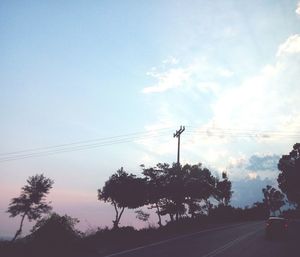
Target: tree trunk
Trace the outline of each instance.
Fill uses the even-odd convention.
[[[125,209],[125,207],[123,207],[119,215],[117,223],[117,228],[120,222],[121,217]]]
[[[113,229],[117,229],[118,227],[118,217],[119,215],[117,206],[115,202],[113,202],[114,207],[115,209],[116,215],[115,216],[115,220],[113,220]]]
[[[118,229],[120,220],[125,208],[126,207],[122,207],[120,214],[117,206],[115,203],[113,203],[115,210],[116,213],[115,220],[113,220],[113,229]]]
[[[161,217],[158,204],[157,203],[155,204],[157,211],[156,212],[158,216],[159,221],[158,222],[159,227],[162,227]]]
[[[21,234],[22,230],[22,228],[25,216],[28,214],[26,213],[25,212],[22,216],[20,226],[15,235],[13,239],[12,240],[13,243],[20,234]]]
[[[169,213],[170,218],[171,222],[174,222],[174,214]]]

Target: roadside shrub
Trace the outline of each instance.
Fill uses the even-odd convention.
[[[83,233],[75,229],[75,225],[80,221],[67,215],[60,216],[60,215],[56,213],[51,213],[50,215],[38,221],[31,231],[32,232],[29,238],[30,245],[32,250],[32,254],[42,256],[60,256],[56,254],[60,254],[62,256],[68,256],[72,252],[76,251],[76,243]]]

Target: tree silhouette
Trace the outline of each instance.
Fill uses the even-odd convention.
[[[279,210],[279,212],[281,212],[280,208],[284,205],[285,201],[284,202],[284,197],[285,197],[280,191],[269,185],[267,185],[266,188],[263,188],[262,191],[264,195],[264,197],[263,201],[265,205],[268,209],[270,214],[274,215],[277,210]]]
[[[171,165],[164,163],[158,163],[155,167],[145,168],[142,164],[143,174],[147,178],[148,200],[152,208],[156,208],[156,212],[159,220],[158,223],[161,227],[161,216],[169,214],[171,221],[177,220],[188,211],[192,218],[201,213],[208,212],[212,207],[209,198],[215,196],[216,192],[216,179],[207,168],[203,168],[201,164],[193,165],[186,164],[183,167],[175,163]],[[223,191],[222,196],[219,192],[219,197],[226,198],[228,203],[231,196],[231,183],[226,176],[225,182],[222,181],[224,185],[227,185]]]
[[[300,150],[300,143],[296,143],[293,147],[293,150],[287,155],[283,155],[279,161],[278,165],[278,169],[282,172],[278,175],[278,179],[277,179],[279,187],[282,191],[284,193],[287,195],[288,200],[298,205],[299,208],[300,204]]]
[[[183,171],[186,175],[185,187],[186,195],[186,202],[189,208],[189,213],[193,219],[197,214],[203,213],[204,208],[207,212],[210,207],[208,199],[214,194],[215,188],[215,183],[216,179],[207,168],[202,168],[202,164],[200,163],[196,165],[188,165],[188,164],[183,167]]]
[[[164,211],[169,213],[171,220],[175,215],[175,219],[178,220],[180,216],[184,214],[186,210],[184,203],[185,203],[186,195],[185,185],[186,179],[186,174],[182,171],[181,166],[176,163],[173,163],[173,165],[168,167],[164,169],[165,175],[165,181],[166,197],[165,204],[163,207]]]
[[[79,236],[82,233],[75,229],[75,225],[80,221],[67,215],[61,216],[55,212],[50,214],[50,215],[39,220],[37,222],[30,232],[32,232],[31,237],[38,241],[47,243],[49,245],[50,240],[52,244],[63,244],[67,241],[69,241]]]
[[[45,257],[62,256],[66,257],[71,256],[79,256],[78,251],[80,251],[79,245],[81,244],[79,240],[83,234],[82,232],[78,231],[75,227],[79,220],[71,217],[66,214],[62,216],[56,213],[51,213],[38,220],[32,229],[29,238],[31,248],[30,252],[27,256],[33,257],[34,256],[41,256]]]
[[[221,181],[217,181],[216,186],[215,197],[222,205],[227,206],[229,204],[233,191],[231,191],[232,186],[231,181],[229,181],[228,177],[226,173],[227,172],[222,172],[222,179]]]
[[[141,209],[135,211],[136,217],[138,219],[145,222],[148,221],[148,220],[150,216],[150,214],[145,212]]]
[[[158,224],[161,228],[162,224],[161,217],[161,207],[163,204],[163,200],[166,196],[166,188],[164,167],[165,167],[169,166],[166,164],[157,164],[155,167],[145,168],[145,166],[141,165],[142,170],[142,174],[145,176],[147,185],[147,190],[148,204],[150,204],[150,209],[154,208],[156,209],[156,213],[158,217]]]
[[[26,216],[29,221],[35,220],[40,218],[44,213],[48,213],[52,208],[45,200],[45,198],[54,183],[51,179],[47,178],[42,174],[38,174],[27,179],[27,185],[23,186],[20,196],[12,199],[9,205],[7,212],[10,213],[10,217],[15,217],[21,214],[21,221],[20,226],[15,235],[12,241],[15,241],[17,237],[21,234],[24,220]]]
[[[134,209],[143,206],[147,201],[147,195],[146,184],[145,179],[139,178],[132,174],[128,174],[123,168],[121,168],[106,181],[104,186],[102,189],[98,189],[98,200],[111,203],[114,207],[115,211],[115,218],[113,221],[113,228],[118,228],[122,215],[126,207],[127,208]]]
[[[150,208],[156,208],[156,212],[158,216],[159,221],[158,222],[159,226],[162,226],[161,220],[161,216],[169,215],[172,222],[174,219],[178,220],[179,216],[185,213],[185,207],[184,203],[185,197],[185,190],[184,185],[185,175],[182,171],[180,166],[175,162],[172,166],[166,163],[158,163],[155,167],[145,168],[144,165],[141,165],[143,169],[143,174],[145,177],[147,182],[148,198],[148,203],[151,205]]]

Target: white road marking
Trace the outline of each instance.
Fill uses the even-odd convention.
[[[258,229],[258,230],[248,233],[233,240],[222,246],[221,247],[214,250],[206,254],[201,256],[202,257],[213,257],[223,252],[234,245],[242,241],[248,237],[256,233],[262,229]]]
[[[143,246],[134,248],[132,249],[126,250],[108,255],[104,256],[105,257],[112,257],[124,254],[147,248],[164,244],[175,240],[189,237],[207,232],[215,231],[220,230],[237,227],[240,226],[244,225],[248,225],[250,224],[245,224],[244,222],[242,223],[236,224],[234,225],[224,226],[211,229],[208,229],[193,233],[180,236],[171,238],[166,240],[161,241]]]

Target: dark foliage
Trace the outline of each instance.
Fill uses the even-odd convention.
[[[232,186],[231,181],[230,182],[227,175],[224,171],[222,174],[222,179],[221,181],[217,181],[216,185],[216,189],[215,198],[223,205],[227,206],[229,203],[232,196],[233,191],[231,191]]]
[[[232,195],[231,184],[225,172],[223,175],[223,179],[220,181],[215,177],[211,173],[207,168],[203,168],[201,164],[193,165],[186,164],[183,167],[175,163],[172,165],[159,163],[155,167],[145,168],[142,164],[143,174],[147,178],[148,202],[151,206],[151,208],[156,208],[156,212],[158,216],[158,223],[161,227],[161,216],[165,215],[169,215],[171,221],[177,220],[187,214],[194,218],[199,215],[209,212],[212,207],[212,203],[209,199],[213,198],[223,205],[228,205]]]
[[[40,256],[52,256],[59,255],[69,256],[74,255],[74,250],[78,249],[78,241],[81,237],[81,232],[75,229],[75,225],[80,221],[67,215],[60,216],[60,215],[56,213],[51,213],[49,216],[45,217],[38,221],[31,231],[32,232],[28,239],[33,253],[36,255],[40,254]]]
[[[12,199],[9,205],[7,212],[10,213],[10,217],[15,217],[21,214],[21,221],[20,226],[15,235],[13,241],[21,234],[23,223],[26,216],[29,221],[39,219],[44,213],[48,213],[52,208],[46,201],[45,198],[54,183],[51,179],[47,178],[42,174],[37,174],[39,175],[32,176],[27,179],[28,184],[23,187],[20,196]]]
[[[280,171],[280,173],[277,180],[278,182],[279,187],[282,191],[282,192],[286,194],[289,201],[296,203],[299,207],[300,203],[300,186],[299,188],[300,182],[300,143],[296,143],[293,147],[292,151],[287,155],[283,155],[280,159],[278,164],[278,168]]]
[[[145,179],[139,178],[132,174],[129,174],[121,168],[106,181],[104,187],[98,190],[98,199],[110,203],[114,206],[116,215],[113,221],[113,227],[118,228],[121,218],[125,208],[135,209],[142,206],[146,204],[147,198],[147,192],[146,188]]]
[[[56,213],[51,213],[50,215],[39,220],[32,229],[30,237],[33,240],[43,242],[50,242],[53,244],[60,244],[68,242],[73,240],[79,237],[81,233],[75,229],[75,225],[80,221],[67,215],[61,216]]]
[[[267,185],[266,188],[263,188],[262,191],[264,195],[264,199],[263,200],[265,205],[268,209],[270,214],[275,215],[276,210],[277,211],[281,212],[280,208],[285,204],[284,197],[285,199],[284,193],[283,195],[280,191],[269,185]]]
[[[0,256],[21,257],[60,257],[83,256],[87,252],[82,243],[81,244],[82,233],[75,229],[75,225],[80,221],[67,215],[61,216],[57,213],[53,213],[46,217],[45,217],[38,221],[31,231],[31,234],[22,239],[13,242],[1,243],[2,249],[0,247]]]

